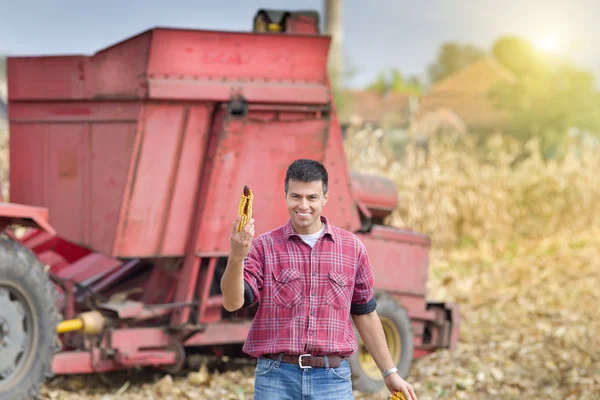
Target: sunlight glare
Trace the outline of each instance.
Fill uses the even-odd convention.
[[[540,37],[536,40],[534,42],[535,47],[544,52],[553,53],[557,53],[561,51],[561,44],[560,40],[557,35],[551,34],[547,34]]]

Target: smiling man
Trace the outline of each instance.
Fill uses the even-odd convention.
[[[239,217],[233,223],[231,235],[231,251],[227,267],[221,282],[224,306],[229,312],[258,303],[258,309],[243,350],[257,359],[254,399],[353,399],[351,373],[347,358],[358,349],[352,325],[353,321],[373,358],[381,370],[390,392],[402,391],[407,400],[417,400],[414,390],[397,372],[387,347],[383,330],[377,313],[373,287],[373,275],[366,249],[356,235],[332,225],[322,213],[328,197],[328,173],[321,163],[311,160],[295,160],[288,168],[285,180],[285,200],[290,218],[286,224],[254,238],[254,220],[250,221],[241,232],[237,232]]]

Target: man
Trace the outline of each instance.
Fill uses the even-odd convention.
[[[387,387],[392,394],[400,390],[407,400],[417,400],[414,390],[397,372],[387,346],[383,330],[377,314],[373,288],[373,274],[365,247],[355,235],[331,225],[322,213],[328,197],[328,174],[324,166],[315,160],[295,160],[288,168],[285,180],[285,198],[290,218],[285,225],[260,235],[254,240],[254,220],[250,221],[241,232],[237,232],[240,216],[234,221],[231,236],[231,252],[221,284],[224,307],[231,312],[258,302],[259,306],[243,350],[248,354],[257,357],[255,388],[255,399],[353,399],[351,373],[347,358],[358,349],[352,325],[352,319],[370,353],[382,372]]]

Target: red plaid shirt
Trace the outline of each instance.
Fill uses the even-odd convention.
[[[258,236],[253,240],[250,252],[244,263],[245,297],[245,306],[259,301],[259,306],[243,349],[245,353],[257,357],[267,354],[287,353],[297,355],[301,354],[349,356],[356,351],[357,345],[350,314],[366,314],[376,309],[373,287],[373,274],[365,246],[354,234],[330,225],[326,217],[320,217],[326,228],[312,249],[295,232],[289,219],[287,224]]]

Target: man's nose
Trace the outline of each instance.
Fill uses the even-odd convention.
[[[306,210],[308,207],[308,203],[307,199],[303,198],[300,201],[300,208],[304,210]]]

